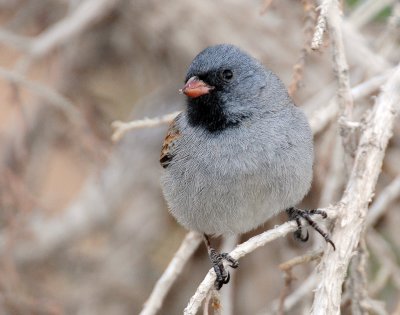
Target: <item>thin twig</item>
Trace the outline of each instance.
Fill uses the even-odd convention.
[[[201,234],[192,231],[188,233],[166,269],[155,285],[153,290],[150,296],[146,302],[144,307],[140,314],[141,315],[151,315],[156,314],[161,307],[165,297],[173,284],[181,272],[186,263],[200,244],[202,240]]]
[[[374,229],[370,229],[367,234],[367,243],[371,250],[378,259],[383,266],[385,268],[390,271],[390,278],[392,282],[397,289],[400,289],[400,273],[395,253],[393,251],[387,241],[378,233]]]
[[[72,102],[62,95],[53,89],[34,81],[29,80],[23,76],[12,71],[10,71],[0,67],[0,77],[1,77],[9,82],[17,85],[21,85],[35,93],[39,96],[45,99],[50,103],[56,106],[60,109],[67,114],[72,121],[76,121],[81,122],[81,115],[79,111],[75,108]]]
[[[330,122],[338,115],[339,111],[338,104],[335,98],[329,102],[327,106],[322,106],[317,110],[310,114],[309,118],[309,122],[314,134],[321,132],[328,124]],[[351,89],[352,96],[354,101],[358,100],[376,91],[381,85],[385,83],[389,76],[391,72],[387,72],[387,73],[374,77],[356,86]]]
[[[367,219],[367,226],[373,226],[384,213],[388,207],[394,200],[400,196],[400,174],[381,192],[374,202],[370,208]]]
[[[292,282],[295,278],[292,273],[292,269],[296,266],[301,264],[310,262],[314,260],[319,259],[322,255],[322,251],[314,251],[301,256],[295,257],[279,265],[279,269],[284,272],[284,277],[285,283],[284,287],[281,292],[279,300],[279,305],[278,314],[284,315],[285,311],[285,302]]]
[[[56,48],[65,43],[72,38],[80,34],[112,10],[119,2],[119,0],[86,0],[78,6],[74,12],[55,24],[50,28],[47,29],[42,33],[30,42],[29,46],[28,55],[18,63],[17,67],[18,73],[24,73],[30,65],[32,61],[43,57],[48,54]]]
[[[397,0],[382,0],[378,1],[374,0],[368,0],[366,1],[362,1],[358,7],[354,9],[350,16],[348,17],[348,21],[356,28],[360,28],[365,25],[375,17],[386,7],[390,5]]]
[[[292,97],[296,92],[303,77],[304,68],[306,61],[307,56],[310,52],[311,44],[316,17],[316,12],[313,0],[302,0],[305,15],[304,20],[304,25],[303,29],[304,37],[304,41],[303,46],[300,52],[300,55],[297,62],[293,67],[293,73],[292,80],[288,88],[289,95]]]
[[[310,294],[314,289],[317,283],[317,277],[315,273],[313,273],[307,277],[295,291],[289,295],[287,297],[284,302],[284,311],[287,312],[294,308],[299,302],[303,301],[306,295]],[[261,315],[269,315],[276,314],[278,310],[279,306],[279,299],[272,301],[270,310],[266,311],[262,311],[257,314]]]
[[[367,289],[366,267],[366,263],[368,254],[363,233],[363,235],[358,245],[357,252],[352,259],[351,263],[349,283],[349,288],[351,304],[351,310],[353,315],[367,315],[368,313],[365,306],[363,305],[363,301],[369,300]]]
[[[311,44],[311,48],[314,50],[318,50],[321,46],[323,41],[323,36],[326,30],[327,19],[327,15],[334,0],[325,0],[323,2],[319,8],[320,13],[318,18],[317,23]]]
[[[349,71],[343,40],[342,23],[341,13],[338,0],[334,0],[332,5],[329,6],[329,10],[327,16],[331,42],[332,42],[332,46],[333,68],[338,82],[337,99],[340,110],[339,125],[340,123],[340,131],[345,154],[345,162],[348,173],[351,169],[353,156],[355,148],[355,144],[354,135],[351,128],[347,127],[346,122],[352,121],[353,103],[353,99],[350,86]]]
[[[245,242],[237,246],[234,250],[229,253],[234,259],[238,259],[248,254],[274,240],[278,238],[283,237],[289,233],[295,231],[297,226],[295,222],[290,221],[251,238]],[[184,315],[194,315],[197,311],[214,283],[216,275],[213,269],[210,269],[206,276],[197,289],[194,295],[193,295],[184,311]],[[327,212],[329,218],[334,219],[337,213],[332,209],[322,209]]]
[[[111,125],[114,130],[112,137],[112,141],[116,142],[122,139],[126,132],[135,129],[158,126],[158,125],[170,123],[180,112],[174,112],[160,117],[150,118],[146,118],[129,122],[114,121]]]
[[[296,257],[293,258],[279,265],[279,269],[284,272],[288,272],[294,267],[298,265],[310,262],[318,259],[321,258],[323,252],[320,250],[316,251],[313,251],[309,253]]]

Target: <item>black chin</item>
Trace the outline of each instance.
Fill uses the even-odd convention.
[[[187,103],[188,107],[188,118],[189,124],[193,127],[202,127],[211,132],[216,132],[221,131],[225,129],[237,126],[240,124],[241,120],[245,118],[245,116],[241,117],[236,116],[234,117],[227,112],[224,108],[225,106],[221,102],[215,95],[216,94],[210,93],[193,99],[189,98]]]

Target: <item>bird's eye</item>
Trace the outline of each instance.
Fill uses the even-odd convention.
[[[233,72],[231,71],[232,70],[226,69],[222,71],[222,75],[221,73],[223,79],[227,81],[231,80],[233,77]]]

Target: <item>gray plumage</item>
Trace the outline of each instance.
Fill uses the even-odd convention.
[[[259,62],[233,45],[217,45],[205,49],[195,58],[189,68],[186,80],[195,75],[214,88],[209,93],[193,99],[188,98],[187,109],[178,116],[172,124],[163,149],[162,160],[165,170],[162,179],[162,188],[171,213],[183,227],[204,233],[217,235],[233,233],[243,233],[258,227],[275,214],[295,205],[301,201],[310,188],[312,177],[313,153],[313,143],[311,130],[304,114],[292,102],[283,84],[273,72],[263,67]],[[232,71],[233,77],[228,80],[220,75],[226,70]]]

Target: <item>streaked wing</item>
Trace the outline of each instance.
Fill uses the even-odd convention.
[[[178,117],[182,114],[179,114],[171,123],[169,127],[168,131],[163,143],[161,151],[160,159],[160,163],[163,168],[167,168],[170,163],[172,160],[174,155],[172,150],[176,141],[180,136],[180,132],[177,125],[177,121]]]

